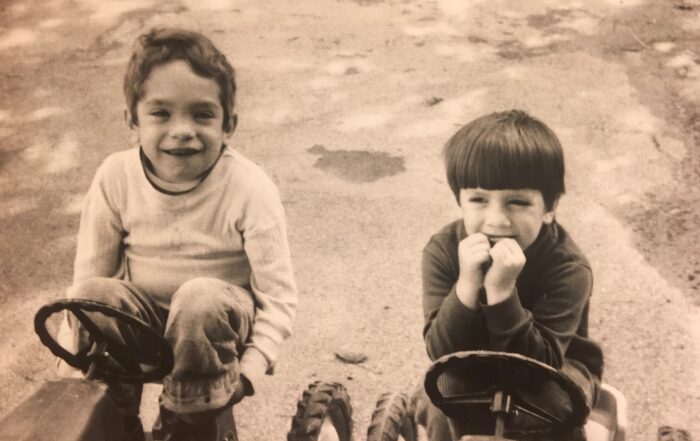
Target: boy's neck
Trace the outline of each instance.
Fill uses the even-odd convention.
[[[159,177],[157,175],[152,164],[143,151],[141,147],[139,149],[139,154],[144,172],[150,184],[158,191],[170,195],[178,195],[187,193],[192,191],[196,188],[203,182],[213,169],[216,164],[223,153],[226,146],[222,145],[219,155],[214,163],[202,173],[194,179],[182,182],[175,183],[166,181]]]

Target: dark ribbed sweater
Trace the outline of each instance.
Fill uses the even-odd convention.
[[[519,353],[557,368],[561,367],[565,357],[576,360],[584,364],[592,374],[602,377],[603,356],[600,347],[588,338],[588,312],[593,280],[590,266],[586,258],[564,229],[556,223],[544,224],[534,243],[525,250],[526,263],[517,280],[515,294],[498,304],[488,305],[480,302],[478,311],[469,310],[456,298],[455,287],[459,273],[458,244],[467,235],[461,219],[447,225],[432,237],[424,249],[422,265],[423,291],[423,307],[425,318],[424,337],[429,356],[434,360],[445,354],[466,350],[488,350]]]

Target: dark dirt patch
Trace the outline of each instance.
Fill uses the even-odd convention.
[[[509,60],[520,60],[547,55],[557,51],[560,45],[555,43],[543,46],[530,48],[523,45],[521,41],[517,40],[508,40],[498,44],[497,54],[502,58]]]
[[[561,10],[557,9],[555,10],[550,10],[545,14],[531,15],[527,17],[527,22],[528,26],[539,29],[553,27],[557,25],[565,18],[571,15],[573,11],[569,9]]]
[[[405,171],[404,158],[390,155],[384,152],[359,151],[337,150],[333,151],[317,144],[306,151],[320,156],[313,166],[333,174],[344,180],[359,183],[373,182],[385,177],[391,176]]]

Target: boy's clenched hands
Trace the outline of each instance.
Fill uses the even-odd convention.
[[[485,275],[483,285],[485,289],[488,304],[496,304],[508,298],[515,288],[517,278],[524,266],[526,261],[525,255],[516,241],[510,238],[505,238],[498,241],[490,250],[490,255],[493,262]]]
[[[487,236],[480,233],[475,233],[464,238],[458,245],[459,268],[459,276],[456,287],[456,293],[458,298],[467,308],[475,310],[478,309],[478,297],[479,291],[484,284],[484,266],[488,265],[491,259],[490,254],[490,244]]]
[[[514,290],[517,278],[521,271],[526,261],[523,251],[515,240],[508,238],[501,239],[491,247],[488,237],[481,233],[475,233],[468,236],[459,243],[458,249],[460,272],[456,287],[456,293],[459,299],[466,307],[474,310],[478,309],[478,296],[481,288],[485,288],[487,304],[493,304],[498,303],[506,299]]]

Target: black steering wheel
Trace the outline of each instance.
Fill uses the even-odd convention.
[[[468,414],[470,421],[483,424],[486,420],[492,429],[499,424],[496,416],[500,412],[506,433],[517,434],[556,433],[583,425],[589,411],[583,391],[576,383],[552,367],[519,354],[487,351],[465,351],[446,355],[434,362],[427,372],[424,385],[427,394],[435,405],[458,426]]]
[[[93,301],[77,299],[64,299],[44,306],[37,311],[34,320],[34,328],[41,341],[53,354],[62,359],[71,366],[102,380],[130,383],[143,383],[159,381],[173,369],[173,353],[169,344],[159,332],[147,323],[136,317],[107,304]],[[93,344],[89,347],[83,349],[74,354],[62,347],[48,331],[46,324],[49,317],[64,310],[70,311],[87,331]],[[132,330],[140,335],[139,342],[148,342],[148,345],[126,345],[101,330],[85,313],[100,313],[117,321],[120,326],[130,326]]]

